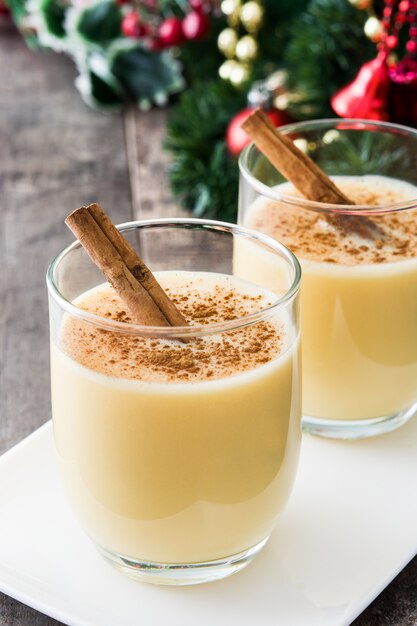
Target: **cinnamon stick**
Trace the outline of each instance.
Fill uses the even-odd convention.
[[[79,240],[92,260],[103,272],[109,282],[126,304],[134,318],[140,324],[152,326],[186,326],[187,322],[175,305],[168,297],[149,269],[130,245],[124,238],[98,204],[94,204],[87,207],[81,207],[69,215],[65,221],[68,226]]]
[[[123,259],[126,265],[135,278],[144,288],[164,315],[171,326],[182,326],[187,325],[187,321],[157,281],[151,271],[129,243],[111,221],[99,204],[94,203],[88,206],[87,209]]]
[[[353,201],[348,198],[318,166],[287,137],[279,132],[262,110],[257,109],[243,122],[242,127],[258,148],[268,159],[275,168],[283,174],[305,198],[318,202],[332,204],[354,205]],[[366,239],[381,239],[384,235],[382,231],[371,219],[363,215],[329,214],[325,213],[325,217],[331,224],[347,233],[355,234]]]

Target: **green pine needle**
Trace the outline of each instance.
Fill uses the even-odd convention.
[[[229,155],[225,142],[225,135],[228,124],[235,114],[245,106],[246,96],[221,80],[213,81],[206,83],[200,82],[183,94],[168,123],[165,147],[171,152],[172,160],[170,179],[172,190],[186,208],[192,211],[198,217],[216,218],[231,221],[235,220],[237,211],[238,173],[237,161]]]
[[[284,63],[288,71],[288,87],[296,96],[290,110],[297,119],[329,116],[334,117],[330,104],[330,97],[339,89],[351,81],[356,75],[363,63],[376,56],[376,46],[366,38],[363,28],[368,13],[356,9],[346,0],[311,0],[306,10],[294,21],[290,32],[291,40],[284,54]]]

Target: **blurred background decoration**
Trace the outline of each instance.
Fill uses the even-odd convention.
[[[248,140],[239,125],[254,107],[262,106],[276,126],[303,119],[335,116],[385,120],[417,126],[417,0],[55,0],[0,0],[0,11],[7,6],[27,44],[34,49],[49,49],[69,55],[78,67],[76,86],[85,102],[98,110],[114,111],[132,101],[144,110],[154,106],[170,105],[165,146],[171,154],[170,182],[174,196],[195,215],[230,220],[235,218],[238,174],[237,157]]]

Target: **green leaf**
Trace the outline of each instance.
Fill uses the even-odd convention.
[[[87,9],[82,13],[78,22],[78,32],[85,40],[102,45],[110,42],[121,34],[121,20],[122,16],[119,6],[112,0],[102,0],[92,7]]]
[[[109,82],[90,69],[79,76],[76,80],[76,86],[85,102],[90,106],[99,110],[116,109],[120,107],[124,101],[124,95],[115,82]]]
[[[68,6],[67,2],[56,0],[42,0],[40,7],[40,11],[43,16],[45,25],[50,34],[58,38],[62,38],[66,35],[64,25],[65,13]]]
[[[17,24],[19,24],[19,21],[26,15],[26,11],[25,0],[6,0],[6,6],[10,9]]]
[[[168,95],[180,91],[184,85],[180,69],[180,65],[167,54],[150,52],[137,44],[134,48],[120,49],[114,54],[110,63],[110,69],[126,90],[141,104],[145,106],[153,102],[161,105],[166,103]]]
[[[105,106],[111,106],[111,107],[120,105],[123,101],[123,97],[120,92],[111,85],[103,80],[102,78],[95,74],[91,73],[92,96],[96,101]]]

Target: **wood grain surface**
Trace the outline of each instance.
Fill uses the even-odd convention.
[[[178,215],[183,213],[170,197],[166,176],[167,158],[161,149],[167,112],[158,110],[143,114],[131,109],[119,116],[109,116],[92,112],[81,101],[73,85],[75,71],[71,61],[59,55],[30,52],[10,25],[4,21],[0,26],[0,210],[1,214],[0,277],[1,302],[0,319],[0,454],[10,448],[50,418],[47,298],[44,278],[48,261],[73,238],[63,222],[65,216],[79,205],[99,201],[117,223],[131,219]],[[417,626],[417,559],[414,560],[355,622],[355,626]],[[51,626],[59,623],[0,593],[0,626]]]

